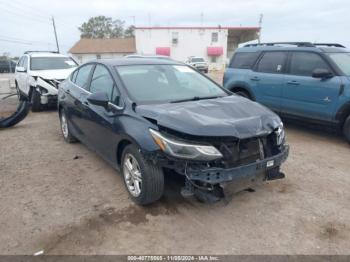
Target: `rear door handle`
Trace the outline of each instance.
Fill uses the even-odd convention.
[[[288,81],[287,84],[292,85],[299,85],[300,83],[294,80],[290,81]]]
[[[259,81],[261,79],[259,77],[255,76],[251,78],[249,78],[253,81]]]

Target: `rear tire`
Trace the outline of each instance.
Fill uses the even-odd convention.
[[[72,143],[77,142],[77,139],[71,134],[70,129],[70,124],[63,109],[62,108],[59,114],[60,120],[60,125],[62,133],[63,136],[65,141],[68,143]]]
[[[343,126],[343,134],[349,144],[350,144],[350,114],[346,119]]]
[[[160,199],[163,194],[164,190],[164,176],[162,168],[149,161],[145,159],[137,146],[131,144],[126,146],[122,154],[121,169],[123,177],[124,183],[132,200],[136,203],[140,205],[145,205],[150,204]]]
[[[38,112],[42,111],[41,96],[41,95],[34,87],[31,93],[31,100],[32,108],[32,112]]]

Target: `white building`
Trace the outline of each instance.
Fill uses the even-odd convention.
[[[99,39],[85,39],[83,38],[78,41],[69,51],[75,59],[81,63],[84,63],[91,60],[98,59],[114,58],[121,57],[126,55],[136,53],[135,42],[135,38],[121,38]]]
[[[239,43],[242,43],[257,39],[260,29],[259,27],[219,27],[135,27],[135,33],[136,49],[138,54],[150,55],[154,54],[163,55],[167,55],[176,60],[185,62],[189,56],[199,56],[205,58],[209,63],[211,69],[222,69],[237,47]]]

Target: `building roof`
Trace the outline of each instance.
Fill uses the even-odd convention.
[[[209,29],[219,29],[238,30],[249,30],[260,31],[260,27],[251,27],[233,26],[149,26],[145,26],[143,27],[135,27],[135,29],[147,30],[152,29],[176,29],[174,30],[183,29],[204,29],[202,30]]]
[[[135,38],[114,38],[106,39],[108,38],[96,39],[92,39],[82,38],[76,43],[74,45],[69,51],[69,53],[76,54],[86,54],[90,53],[94,54],[111,53],[135,53],[136,51]]]

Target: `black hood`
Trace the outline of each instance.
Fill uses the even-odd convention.
[[[278,127],[281,121],[277,115],[265,107],[257,103],[236,95],[232,95],[227,97],[212,99],[175,103],[144,105],[137,106],[136,112],[144,117],[151,119],[156,120],[158,125],[180,132],[191,135],[200,136],[226,136],[235,137],[241,139],[268,134]]]

